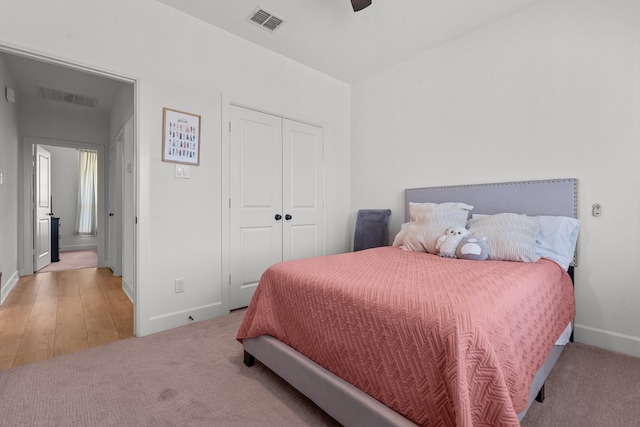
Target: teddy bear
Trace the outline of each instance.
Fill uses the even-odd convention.
[[[460,243],[469,233],[467,229],[458,225],[457,227],[453,227],[447,228],[444,234],[437,239],[435,248],[439,251],[438,255],[442,257],[452,258],[456,258],[456,249]]]
[[[480,260],[484,260],[488,259],[488,243],[486,237],[476,237],[472,235],[469,235],[460,242],[455,252],[457,258],[461,259]]]

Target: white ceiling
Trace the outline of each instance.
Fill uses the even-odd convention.
[[[158,1],[345,82],[352,83],[412,57],[438,45],[523,9],[541,0],[374,0],[371,6],[354,14],[349,0],[158,0]],[[37,86],[98,98],[98,110],[109,111],[118,87],[124,83],[97,75],[0,51],[4,57],[14,82],[17,96],[35,97]],[[287,21],[272,33],[245,20],[259,5]]]
[[[158,1],[299,62],[348,83],[352,83],[412,57],[438,45],[514,13],[542,0],[374,0],[371,6],[354,14],[349,0],[158,0]],[[272,33],[245,20],[259,5],[287,21]]]
[[[37,98],[36,86],[91,97],[98,98],[97,109],[104,112],[110,111],[119,87],[125,83],[98,75],[63,66],[0,51],[0,55],[4,58],[13,82],[13,89],[16,93],[16,97],[26,97]]]

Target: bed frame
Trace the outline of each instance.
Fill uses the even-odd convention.
[[[245,366],[251,366],[258,360],[311,400],[341,424],[347,426],[416,426],[412,422],[299,353],[287,345],[270,336],[261,336],[243,340]],[[409,221],[409,202],[463,202],[474,206],[473,213],[492,214],[504,212],[521,213],[531,215],[557,215],[577,218],[577,178],[531,181],[405,189],[405,220]],[[533,401],[544,399],[544,383],[565,346],[556,345],[534,378],[527,408],[517,416],[522,420]],[[573,280],[573,266],[577,265],[577,251],[569,271]]]

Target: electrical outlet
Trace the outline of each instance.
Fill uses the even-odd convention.
[[[175,293],[180,293],[185,292],[185,279],[183,278],[178,278],[180,279],[175,279]]]

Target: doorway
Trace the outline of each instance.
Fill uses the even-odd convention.
[[[98,266],[97,203],[97,184],[101,184],[104,178],[98,175],[98,151],[77,146],[70,142],[68,146],[46,145],[36,145],[35,191],[37,208],[34,231],[36,246],[35,254],[36,272],[60,271]],[[45,157],[48,161],[49,168],[37,167]],[[49,265],[39,261],[45,258],[48,251],[51,255]],[[50,239],[42,238],[47,230],[51,230]],[[51,226],[39,227],[40,222],[45,223],[51,221]],[[42,205],[47,206],[42,213]],[[45,186],[48,182],[49,191]]]
[[[99,152],[102,181],[98,206],[99,229],[97,235],[98,267],[107,267],[117,256],[109,256],[107,252],[108,218],[108,195],[110,190],[124,200],[122,210],[131,215],[122,221],[132,223],[120,229],[120,235],[126,230],[131,234],[120,237],[120,246],[117,251],[122,259],[118,273],[122,275],[122,285],[128,298],[134,303],[135,297],[136,258],[135,253],[135,215],[137,203],[136,181],[135,177],[137,144],[134,129],[135,121],[135,103],[134,98],[137,82],[132,79],[81,67],[33,54],[0,47],[0,55],[5,61],[15,85],[19,120],[19,185],[17,210],[18,214],[18,259],[20,276],[30,275],[36,270],[33,259],[34,233],[32,208],[33,194],[33,147],[39,144],[76,149],[81,148],[95,149]],[[40,99],[40,93],[55,95],[58,91],[49,89],[59,87],[63,92],[70,90],[66,85],[81,84],[85,95],[94,90],[107,97],[94,104],[104,108],[81,105],[64,104],[69,99],[76,101],[83,98],[79,96],[61,96],[62,100],[49,98]],[[118,177],[122,185],[110,189],[108,167],[109,148],[116,138],[111,135],[118,135],[124,147],[120,152],[128,157],[122,159],[127,168],[119,171],[123,176]],[[46,76],[42,83],[31,81],[23,83],[22,79],[32,79],[36,76]],[[36,96],[22,87],[39,89]],[[87,132],[92,126],[97,130],[87,138]],[[68,222],[62,226],[71,229],[74,225]],[[30,73],[20,72],[26,68]],[[41,91],[41,85],[48,86]],[[53,209],[57,209],[55,199]]]

